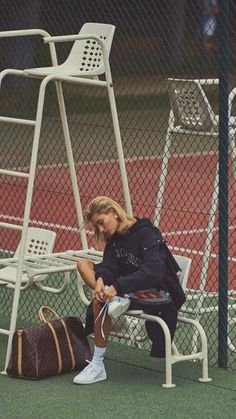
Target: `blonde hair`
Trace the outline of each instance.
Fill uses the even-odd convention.
[[[86,208],[84,213],[85,223],[87,224],[91,222],[92,218],[95,213],[102,214],[106,214],[112,209],[115,213],[117,217],[118,222],[117,233],[122,235],[126,233],[131,226],[135,223],[136,219],[133,217],[128,215],[125,211],[117,202],[110,198],[106,196],[98,196],[91,201]],[[98,242],[107,240],[102,232],[100,232],[99,227],[95,225],[95,240]]]

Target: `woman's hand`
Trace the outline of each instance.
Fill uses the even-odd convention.
[[[117,292],[113,285],[110,286],[105,288],[103,293],[104,299],[104,300],[109,302],[111,299],[117,295]]]
[[[98,301],[102,302],[106,301],[104,299],[104,292],[105,288],[104,286],[104,282],[102,278],[98,278],[96,282],[95,291],[95,297]]]
[[[106,287],[104,286],[104,282],[102,278],[98,278],[96,282],[95,293],[95,298],[99,301],[103,303],[104,302],[108,302],[114,297],[117,295],[116,289],[112,285],[108,287]]]

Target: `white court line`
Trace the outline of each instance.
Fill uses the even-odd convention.
[[[215,155],[219,153],[217,152],[211,151],[209,152],[205,152],[189,153],[183,154],[185,153],[175,153],[171,155],[171,158],[198,157],[198,156]],[[126,163],[140,161],[150,161],[154,160],[155,161],[162,160],[163,156],[156,156],[152,155],[154,156],[146,156],[142,157],[142,156],[138,157],[126,158],[124,159]],[[77,165],[81,164],[82,165],[90,165],[105,164],[119,162],[118,158],[116,159],[105,160],[83,161],[79,161],[78,160]],[[68,167],[68,163],[60,163],[62,164],[54,165],[48,165],[36,166],[41,169],[42,169],[62,167]]]
[[[80,229],[75,227],[71,227],[59,224],[49,223],[44,222],[40,221],[30,220],[30,223],[47,227],[60,229],[62,230],[76,232],[80,233]],[[209,156],[218,155],[218,151],[209,151],[211,152],[183,153],[175,153],[170,156],[173,158],[179,158],[205,156]],[[163,233],[164,236],[183,235],[191,234],[200,233],[206,232],[207,228],[200,228],[202,229],[182,230],[173,232],[169,232]],[[84,165],[91,166],[99,164],[103,165],[104,164],[117,162],[118,164],[119,159],[109,159],[111,160],[82,161],[78,161],[76,165]],[[138,161],[149,161],[156,160],[154,161],[162,160],[163,156],[147,156],[143,157],[124,158],[126,163]],[[203,256],[205,252],[173,246],[175,247],[170,246],[171,249],[186,253],[199,255]],[[68,163],[60,163],[62,164],[38,165],[36,169],[49,169],[65,167],[66,168],[68,167]],[[23,219],[19,217],[6,216],[0,214],[1,217],[6,219],[23,222]],[[14,170],[29,170],[29,167],[25,167],[21,168],[18,167]],[[216,254],[212,252],[211,257],[216,258],[220,257]],[[227,260],[236,262],[236,258],[230,257]],[[92,235],[94,233],[90,231],[86,231],[88,235]],[[230,226],[229,229],[230,230],[235,228],[235,226]],[[218,227],[213,229],[217,232]]]
[[[218,155],[218,151],[210,151],[208,152],[186,153],[187,154],[181,153],[175,153],[170,156],[173,158],[181,158],[188,157],[186,158],[192,157]],[[85,166],[101,164],[101,165],[110,163],[114,163],[119,162],[118,157],[117,159],[97,160],[92,161],[90,160],[81,161],[77,161],[75,165],[85,165]],[[125,158],[125,162],[127,163],[131,162],[142,161],[162,160],[163,156],[156,156],[152,155],[154,156],[135,157],[129,158]],[[68,163],[58,163],[60,164],[41,165],[37,165],[37,169],[45,169],[62,168],[66,168],[68,167]],[[22,167],[18,167],[11,169],[14,170],[19,170],[23,171],[25,170],[29,170],[29,166]]]
[[[167,235],[173,236],[176,235],[187,235],[191,234],[202,233],[207,231],[207,227],[204,228],[188,230],[181,230],[170,232],[164,233]],[[228,227],[228,230],[232,230],[236,229],[236,226],[233,225]],[[214,227],[213,231],[218,231],[219,229],[219,227]]]
[[[215,155],[219,153],[216,151],[210,151],[208,152],[186,153],[187,154],[181,153],[177,154],[177,153],[171,155],[171,157],[176,158],[183,157],[195,157],[202,156]],[[125,158],[126,163],[138,161],[143,161],[162,160],[163,156],[156,156],[152,156],[138,157],[129,158]],[[77,162],[77,165],[94,165],[111,163],[118,162],[118,159],[111,159],[107,160],[98,161],[100,160],[92,161],[81,161]],[[38,221],[31,221],[32,223],[36,223],[39,225],[44,225],[50,227],[55,227],[60,229],[61,228],[65,230],[72,230],[76,232],[80,232],[80,230],[76,228],[71,228],[67,226],[63,226],[50,223],[45,223]],[[66,168],[68,167],[68,163],[60,163],[62,164],[42,165],[38,165],[37,168],[39,169],[43,169]],[[200,229],[198,230],[192,230],[180,231],[165,233],[171,235],[192,234],[205,231],[205,229]],[[17,167],[13,170],[18,170],[25,171],[29,170],[29,167]],[[23,221],[21,219],[16,217],[15,220]],[[1,216],[4,218],[4,215],[0,215]]]
[[[79,233],[81,232],[81,228],[67,226],[62,224],[59,224],[49,223],[37,220],[30,220],[29,223],[34,225],[48,227],[52,228],[56,228],[60,230],[64,230],[66,231]],[[9,216],[1,214],[0,213],[0,218],[1,218],[9,220],[14,221],[21,223],[23,223],[23,218],[19,217]],[[93,235],[93,232],[89,230],[85,230],[88,235]]]
[[[204,252],[203,251],[199,251],[176,246],[167,246],[171,249],[170,250],[180,251],[179,252],[191,254],[203,256],[204,254]],[[210,257],[219,259],[219,255],[211,252]],[[228,261],[236,262],[236,257],[228,257]]]
[[[72,227],[59,224],[49,223],[41,221],[31,220],[30,219],[30,223],[39,226],[49,227],[52,228],[56,228],[60,230],[64,230],[69,232],[73,232],[80,233],[81,231],[82,230],[76,227]],[[169,246],[170,249],[184,253],[192,254],[197,255],[203,256],[204,252],[199,250],[199,251],[176,246]],[[1,215],[0,213],[0,215],[3,219],[7,219],[12,221],[23,222],[23,218],[11,216]],[[219,258],[219,255],[215,254],[216,253],[212,253],[209,255],[213,258]],[[236,258],[234,257],[228,257],[228,261],[231,261],[236,262]],[[86,233],[91,236],[94,234],[91,230],[86,230]],[[168,236],[168,232],[164,233],[163,231],[163,237]],[[231,226],[230,229],[234,228],[234,226]],[[200,230],[196,230],[197,233]],[[180,234],[180,231],[177,233]],[[171,234],[173,234],[172,231]]]
[[[63,230],[76,232],[80,232],[81,230],[80,228],[67,226],[62,224],[49,223],[37,220],[30,220],[30,223],[37,225],[43,225],[48,227],[52,227]],[[207,231],[207,227],[205,228],[189,230],[179,230],[172,232],[165,232],[161,233],[165,236],[184,235],[186,235],[200,233],[202,233]],[[19,217],[4,215],[5,214],[0,214],[1,218],[13,221],[21,222],[22,223],[23,222],[23,218]],[[233,225],[228,227],[229,230],[233,230],[236,229],[236,226]],[[214,231],[218,231],[219,229],[218,227],[214,227]],[[90,233],[91,235],[91,231],[87,231],[89,235]]]

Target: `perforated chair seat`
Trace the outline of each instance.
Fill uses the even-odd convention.
[[[89,35],[92,37],[97,36],[98,39],[101,39],[106,47],[108,55],[109,56],[111,45],[115,30],[115,26],[107,24],[93,23],[85,23],[82,27],[72,48],[68,57],[65,62],[59,65],[46,67],[26,69],[24,71],[26,74],[34,76],[43,77],[49,75],[91,77],[100,75],[104,73],[104,66],[102,50],[101,46],[96,39],[84,39],[82,38]],[[65,40],[69,40],[70,36],[65,37],[61,37]],[[60,40],[60,37],[56,38]]]

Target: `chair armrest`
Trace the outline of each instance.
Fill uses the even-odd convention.
[[[22,30],[4,31],[0,31],[0,38],[10,37],[27,36],[39,35],[43,37],[50,37],[50,35],[47,31],[39,29],[25,29],[27,30]]]
[[[80,35],[82,34],[78,34],[74,35],[56,36],[47,36],[44,38],[44,42],[47,43],[54,42],[52,43],[61,42],[71,42],[79,40],[93,39],[97,41],[101,46],[103,49],[105,46],[103,41],[99,36],[92,34],[88,34]]]
[[[24,30],[3,31],[0,32],[0,38],[18,37],[27,36],[40,36],[44,38],[50,37],[51,36],[47,31],[40,29],[28,29]],[[53,45],[49,45],[50,53],[53,66],[54,65],[58,65],[57,56],[54,43]]]

